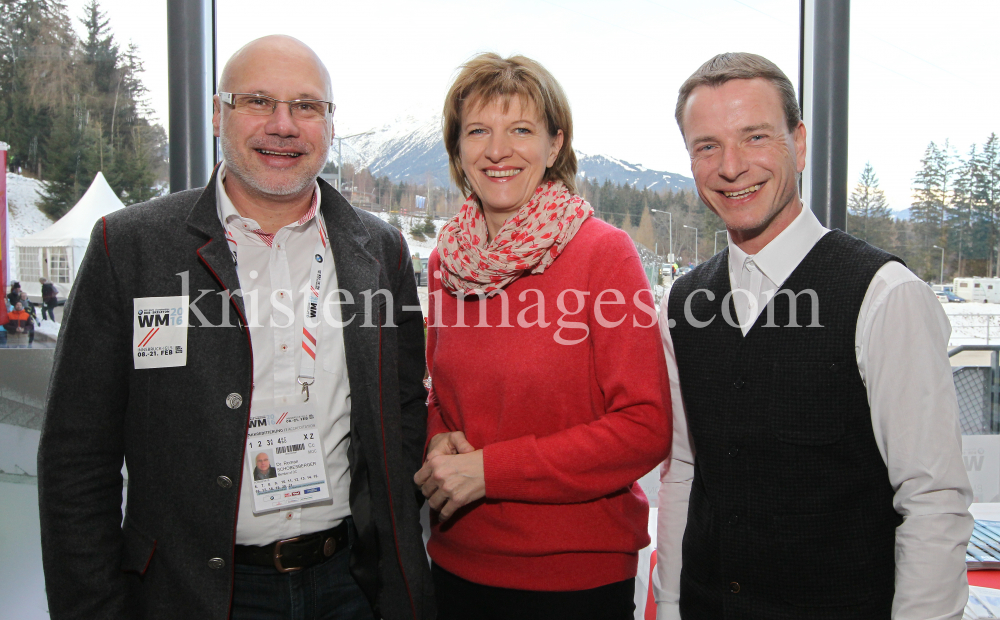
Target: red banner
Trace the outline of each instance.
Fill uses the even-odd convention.
[[[0,141],[0,293],[6,295],[9,268],[8,251],[9,242],[8,237],[7,195],[6,184],[7,158],[8,145]],[[8,320],[6,308],[6,300],[0,304],[0,325],[6,324]]]

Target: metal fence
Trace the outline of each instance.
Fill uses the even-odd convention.
[[[1000,345],[963,345],[949,351],[949,357],[967,351],[991,351],[991,363],[989,367],[969,366],[953,368],[953,375],[959,407],[959,420],[963,435],[989,435],[1000,434]]]

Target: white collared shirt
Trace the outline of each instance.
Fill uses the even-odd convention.
[[[253,350],[253,390],[250,410],[302,401],[301,388],[297,383],[302,353],[301,344],[305,298],[313,255],[319,233],[315,217],[322,217],[318,207],[321,187],[316,182],[311,209],[303,218],[282,228],[272,236],[262,232],[257,222],[239,214],[225,191],[226,167],[222,162],[217,177],[217,206],[220,219],[236,239],[238,251],[238,272]],[[315,402],[318,429],[326,456],[326,468],[331,494],[330,501],[253,515],[252,471],[245,462],[241,488],[236,533],[236,544],[262,546],[272,542],[328,529],[337,525],[350,514],[349,501],[350,478],[348,456],[351,405],[342,328],[324,319],[318,329],[315,382],[310,388],[310,402]],[[337,275],[329,243],[324,258],[324,296],[337,289]],[[327,310],[339,322],[339,306],[332,304]]]
[[[858,367],[867,390],[875,439],[894,490],[893,507],[905,519],[896,531],[896,576],[892,620],[961,618],[968,596],[964,551],[974,522],[968,510],[973,495],[962,459],[958,409],[947,348],[951,325],[931,289],[901,264],[893,260],[878,270],[869,286],[857,319],[855,346]],[[688,431],[673,343],[665,320],[669,295],[661,301],[660,324],[670,379],[674,429],[671,458],[662,465],[657,528],[657,572],[654,583],[658,620],[679,619],[681,542],[686,524],[688,500],[694,473],[694,451]],[[795,220],[756,255],[747,255],[730,239],[729,270],[737,316],[745,336],[769,300],[827,231],[805,206]],[[742,287],[749,295],[734,292]],[[756,298],[756,309],[749,301]]]

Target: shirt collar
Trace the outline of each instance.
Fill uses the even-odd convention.
[[[224,181],[227,170],[226,165],[223,160],[219,165],[216,182],[217,208],[219,218],[225,227],[236,219],[244,219],[248,222],[252,222],[255,227],[259,227],[258,223],[249,218],[243,218],[237,210],[226,192]],[[285,228],[304,225],[313,219],[318,211],[319,199],[321,192],[318,181],[314,181],[314,188],[311,205],[308,211],[296,222],[286,225]]]
[[[729,268],[731,276],[738,282],[740,274],[747,260],[751,258],[762,274],[779,288],[797,267],[814,246],[829,230],[822,225],[808,206],[803,205],[802,210],[788,226],[755,255],[749,255],[737,246],[729,236]]]

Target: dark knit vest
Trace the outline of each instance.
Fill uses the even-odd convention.
[[[687,524],[683,539],[680,608],[684,620],[755,619],[770,620],[889,619],[894,591],[894,536],[901,519],[892,506],[893,490],[875,441],[866,390],[859,374],[854,346],[858,314],[872,277],[887,262],[897,258],[837,230],[827,233],[796,268],[744,338],[730,293],[728,248],[677,281],[671,290],[668,313],[687,417],[696,457]]]

